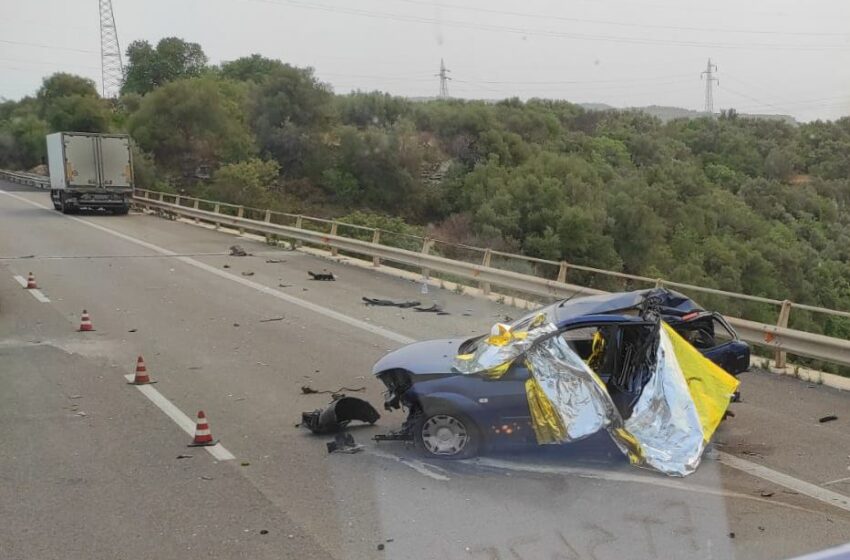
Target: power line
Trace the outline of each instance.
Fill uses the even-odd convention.
[[[348,14],[372,18],[415,23],[433,24],[457,28],[509,33],[524,36],[528,35],[545,37],[644,45],[672,45],[686,47],[732,49],[761,49],[805,51],[843,51],[847,46],[837,44],[831,45],[796,45],[785,42],[779,43],[712,43],[695,41],[655,39],[594,34],[573,33],[470,22],[450,20],[413,15],[373,11],[292,0],[248,0],[254,2],[276,5],[286,5],[300,8]]]
[[[98,51],[59,46],[28,42],[15,41],[0,39],[0,43],[13,44],[15,45],[30,46],[59,50],[89,54],[92,53],[97,53]]]
[[[415,0],[393,0],[402,3],[432,7],[438,7],[457,10],[504,15],[515,17],[572,22],[577,23],[586,23],[643,29],[663,29],[679,31],[714,32],[745,34],[774,35],[808,36],[819,37],[827,36],[844,37],[850,37],[850,33],[842,32],[826,32],[786,31],[696,27],[622,22],[607,20],[580,18],[492,9],[488,8],[480,8]]]

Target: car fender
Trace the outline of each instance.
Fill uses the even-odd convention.
[[[484,414],[483,407],[473,400],[461,394],[449,392],[437,392],[424,395],[416,395],[418,401],[422,409],[426,414],[431,410],[446,407],[456,410],[463,413],[469,417],[480,426]]]

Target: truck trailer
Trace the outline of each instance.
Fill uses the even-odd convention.
[[[104,134],[69,132],[59,132],[46,136],[52,202],[55,209],[67,214],[84,208],[109,210],[117,214],[126,214],[129,210],[132,198],[134,183],[130,136],[119,134]]]

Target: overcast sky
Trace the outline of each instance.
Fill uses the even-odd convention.
[[[440,86],[436,75],[442,57],[450,71],[449,95],[466,98],[545,97],[618,106],[665,105],[703,109],[705,85],[700,76],[709,57],[718,65],[715,109],[734,107],[743,112],[788,113],[803,121],[850,115],[850,0],[558,0],[112,0],[122,49],[133,40],[175,36],[200,43],[213,64],[256,52],[297,65],[309,65],[340,94],[355,89],[378,89],[405,96],[435,96]],[[35,91],[44,75],[61,70],[88,76],[100,84],[98,0],[0,0],[3,28],[0,38],[0,97],[16,99]]]

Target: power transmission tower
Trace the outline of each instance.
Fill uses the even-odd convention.
[[[710,115],[714,115],[713,87],[715,83],[719,86],[719,79],[713,76],[717,70],[717,66],[711,62],[710,57],[707,63],[706,70],[701,73],[701,79],[705,76],[705,106],[704,111]]]
[[[99,0],[101,43],[102,94],[104,98],[116,98],[123,82],[123,64],[111,0]]]
[[[448,85],[448,81],[452,79],[446,74],[451,71],[445,67],[443,59],[441,58],[440,70],[439,74],[435,74],[440,78],[440,87],[439,94],[438,98],[443,99],[449,99]]]

